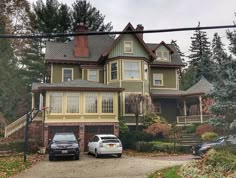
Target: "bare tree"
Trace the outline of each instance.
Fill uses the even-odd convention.
[[[127,96],[127,100],[128,108],[129,112],[134,114],[135,115],[136,125],[136,130],[138,130],[139,116],[142,112],[144,112],[145,109],[144,106],[148,107],[147,106],[148,100],[148,96],[140,94],[131,94]]]

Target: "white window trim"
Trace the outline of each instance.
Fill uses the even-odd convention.
[[[74,80],[74,69],[72,68],[62,68],[62,82],[66,82],[64,80],[64,70],[71,70],[72,72],[71,80]]]
[[[158,56],[157,54],[160,53],[161,53],[162,57],[163,56],[165,51],[166,52],[168,53],[168,60],[163,60],[165,59],[161,57],[160,61],[158,58],[158,57],[156,59],[156,61],[166,62],[170,62],[171,61],[170,58],[170,52],[166,50],[159,50],[161,51],[157,50],[156,52],[156,57],[157,55]]]
[[[97,69],[88,69],[87,72],[87,79],[88,81],[92,81],[99,82],[99,70]],[[98,79],[94,80],[89,79],[90,73],[92,71],[96,71],[96,74],[97,78]]]
[[[119,80],[119,72],[118,61],[113,61],[115,62],[111,62],[109,66],[110,70],[109,72],[110,80],[111,81],[115,81]],[[113,63],[116,63],[117,65],[117,78],[116,79],[112,79],[112,73],[111,75],[112,71],[112,68],[111,67]]]
[[[153,86],[164,86],[163,74],[161,73],[153,73]],[[154,79],[155,74],[161,75],[161,78],[162,84],[155,84],[155,77]]]
[[[114,100],[115,102],[115,97],[114,93],[110,92],[110,93],[112,96],[112,103],[113,101],[112,106],[112,110],[113,112],[104,112],[102,111],[103,109],[103,104],[102,106],[103,98],[103,94],[105,93],[101,93],[101,102],[100,100],[101,103],[101,114],[114,114],[114,109],[116,109],[114,107],[115,103]]]
[[[143,66],[144,64],[143,69],[144,69],[143,72],[143,78],[146,82],[149,78],[149,74],[148,71],[149,73],[148,65],[145,61],[144,63]],[[144,70],[148,69],[147,70],[147,71]],[[146,69],[144,68],[147,67]],[[146,79],[145,77],[146,74]]]
[[[134,49],[133,45],[133,41],[124,41],[124,47],[123,45],[124,49],[124,53],[127,54],[133,54],[133,50],[134,52],[133,47]],[[131,51],[126,51],[125,45],[126,43],[130,43],[131,47]]]
[[[141,68],[141,61],[131,60],[123,60],[122,63],[122,80],[137,80],[135,81],[140,80],[141,80],[141,74],[142,76],[141,71],[142,71]],[[139,63],[139,77],[137,78],[125,78],[125,74],[124,76],[125,72],[125,62],[134,62]]]

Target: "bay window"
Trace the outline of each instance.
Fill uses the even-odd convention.
[[[117,71],[118,73],[117,66],[117,62],[113,62],[112,64],[111,62],[111,80],[116,80],[117,78]]]
[[[124,61],[124,79],[140,79],[140,62],[136,61]]]
[[[79,93],[67,93],[67,113],[79,113]]]

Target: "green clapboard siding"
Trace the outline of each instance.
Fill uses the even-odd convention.
[[[151,87],[164,88],[176,88],[176,72],[175,68],[151,68],[151,72],[150,81]],[[156,73],[162,73],[163,75],[163,80],[164,86],[153,86],[153,74]]]
[[[107,84],[110,86],[116,87],[120,87],[120,83],[118,82],[114,82]]]
[[[58,64],[53,64],[53,74],[52,83],[58,83],[62,82],[62,69],[65,68],[73,68],[73,74],[74,74],[73,78],[76,79],[81,79],[81,70],[80,70],[78,65],[74,65]]]
[[[104,83],[104,71],[103,70],[99,70],[99,83]]]
[[[142,45],[133,34],[126,34],[124,35],[123,35],[122,39],[118,41],[118,42],[114,48],[112,50],[109,55],[109,58],[111,58],[119,56],[135,56],[149,58],[149,56],[147,52]],[[124,41],[133,41],[133,54],[130,54],[124,53]]]
[[[122,81],[121,83],[121,87],[124,88],[125,88],[125,92],[142,92],[143,90],[143,82],[126,81]]]

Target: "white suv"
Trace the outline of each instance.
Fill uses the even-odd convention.
[[[123,148],[122,149],[122,144],[120,140],[114,135],[110,134],[100,134],[92,137],[88,144],[88,154],[94,154],[96,158],[97,158],[103,155],[117,155],[117,157],[121,157]]]

